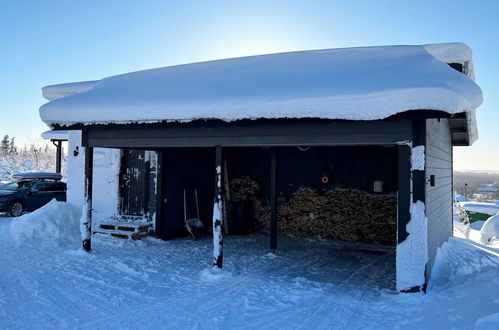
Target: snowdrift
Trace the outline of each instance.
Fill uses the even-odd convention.
[[[497,253],[493,250],[487,250],[477,243],[470,240],[465,240],[452,237],[438,249],[436,258],[429,284],[429,292],[437,287],[444,287],[456,285],[469,278],[476,273],[483,272],[487,267],[499,267],[499,259]]]
[[[9,230],[12,238],[20,244],[30,242],[53,242],[60,245],[65,244],[72,244],[80,242],[80,236],[79,221],[81,214],[81,209],[69,203],[57,201],[54,199],[43,207],[33,212],[12,220]]]
[[[493,240],[498,239],[499,239],[499,211],[497,214],[487,219],[483,225],[480,231],[481,241],[482,244],[490,244]]]

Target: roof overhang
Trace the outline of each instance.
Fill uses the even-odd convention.
[[[69,135],[69,131],[67,130],[50,130],[43,132],[41,135],[42,138],[46,140],[57,141],[68,141]]]
[[[450,128],[451,132],[452,144],[454,146],[469,146],[473,143],[470,137],[469,122],[468,118],[466,113],[461,113],[452,116],[449,120]]]
[[[417,46],[393,46],[319,50],[263,55],[174,66],[130,73],[95,81],[49,86],[43,89],[45,97],[53,100],[40,108],[41,119],[51,127],[57,129],[75,129],[75,127],[101,125],[139,125],[146,128],[149,124],[175,122],[182,123],[199,120],[220,120],[228,122],[241,120],[276,119],[303,119],[312,118],[328,120],[371,121],[381,120],[410,111],[423,111],[417,109],[437,109],[453,119],[453,141],[458,145],[469,145],[476,140],[475,110],[482,102],[482,92],[473,80],[473,68],[470,49],[464,44],[452,43]]]

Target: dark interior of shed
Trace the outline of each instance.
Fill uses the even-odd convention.
[[[397,196],[397,148],[392,146],[363,146],[347,147],[276,147],[277,165],[277,231],[279,235],[289,235],[297,237],[317,237],[357,242],[364,242],[385,245],[396,245]],[[161,237],[167,239],[186,235],[185,218],[197,218],[199,208],[199,217],[209,232],[212,220],[215,179],[215,148],[172,148],[162,150],[163,160],[161,180],[165,200],[161,225],[157,234]],[[271,148],[265,147],[223,147],[224,182],[226,214],[225,226],[229,234],[242,235],[256,232],[270,234],[270,170]],[[199,201],[196,205],[196,192]]]
[[[198,209],[199,211],[199,218],[206,228],[211,228],[214,198],[215,176],[215,153],[214,148],[171,148],[162,150],[163,160],[161,180],[164,200],[162,222],[161,226],[156,226],[161,229],[157,234],[164,239],[169,239],[181,236],[186,236],[187,232],[185,228],[185,219],[189,219],[198,218]]]
[[[397,197],[397,151],[396,147],[370,146],[345,147],[281,147],[276,149],[277,157],[277,175],[278,211],[277,234],[299,237],[318,237],[357,242],[364,242],[385,245],[396,245]],[[228,182],[230,188],[229,199],[228,222],[229,234],[243,234],[253,232],[270,233],[270,148],[224,148],[224,157],[227,166]]]

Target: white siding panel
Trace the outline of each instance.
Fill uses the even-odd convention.
[[[426,212],[428,219],[428,246],[429,258],[427,270],[427,276],[429,276],[434,262],[437,250],[452,234],[452,147],[449,123],[447,119],[428,119],[426,123],[426,176],[427,180],[426,185]],[[430,175],[435,175],[435,186],[431,187],[429,181]]]

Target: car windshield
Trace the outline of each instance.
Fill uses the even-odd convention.
[[[21,190],[27,189],[30,185],[32,181],[21,180],[19,181],[13,181],[3,185],[0,185],[0,190],[20,191]]]

